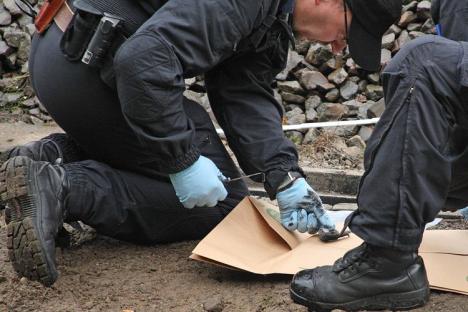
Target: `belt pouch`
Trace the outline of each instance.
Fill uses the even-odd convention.
[[[75,12],[72,20],[63,35],[60,44],[61,49],[65,56],[70,61],[80,61],[92,37],[99,22],[103,15],[102,13],[86,4],[82,5],[82,1],[78,0],[74,2]]]

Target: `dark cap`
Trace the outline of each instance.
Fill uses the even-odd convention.
[[[376,71],[380,68],[381,50],[381,43],[383,34],[387,31],[390,26],[400,18],[402,7],[402,0],[346,0],[347,3],[353,15],[348,37],[348,43],[350,52],[353,59],[358,65],[367,70],[372,71]]]

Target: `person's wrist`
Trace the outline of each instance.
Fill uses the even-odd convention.
[[[294,182],[303,177],[301,173],[293,171],[289,171],[283,180],[278,187],[277,192],[277,194],[290,188],[294,183]]]

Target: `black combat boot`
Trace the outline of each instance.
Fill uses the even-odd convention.
[[[78,161],[83,159],[83,151],[69,135],[64,133],[54,133],[37,141],[33,141],[26,144],[17,146],[7,151],[1,156],[4,161],[16,156],[26,156],[37,161],[47,161],[52,163],[56,162],[58,163],[62,162],[65,163]]]
[[[26,144],[14,147],[4,153],[0,157],[0,163],[17,156],[25,156],[37,161],[47,161],[53,163],[66,163],[78,161],[83,159],[84,152],[72,138],[68,134],[62,133],[54,133],[37,141],[33,141]],[[9,208],[0,198],[0,210],[5,209],[5,221],[8,225],[11,219],[11,213]]]
[[[291,297],[294,302],[307,306],[310,311],[330,311],[334,309],[339,309],[347,311],[372,310],[407,310],[424,305],[429,300],[429,285],[424,265],[422,258],[413,252],[402,252],[389,249],[378,248],[365,243],[349,251],[332,266],[325,266],[298,272],[293,278],[290,288]]]
[[[10,158],[0,169],[0,196],[7,204],[10,210],[11,220],[7,227],[7,245],[9,257],[17,273],[32,280],[37,280],[47,286],[53,285],[58,276],[55,263],[55,239],[58,232],[62,227],[65,210],[64,204],[68,186],[65,170],[59,165],[54,165],[48,162],[36,161],[24,156]]]

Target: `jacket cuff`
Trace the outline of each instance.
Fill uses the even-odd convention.
[[[144,162],[144,166],[151,168],[159,172],[166,174],[170,174],[177,173],[191,166],[200,156],[200,151],[196,146],[192,146],[190,150],[184,154],[177,157],[166,160],[160,159],[156,159]]]
[[[266,176],[266,180],[264,184],[265,189],[271,200],[276,199],[276,195],[281,184],[285,179],[289,171],[290,172],[298,172],[301,176],[305,178],[305,175],[303,171],[300,167],[296,165],[288,169],[277,169],[267,172]]]

